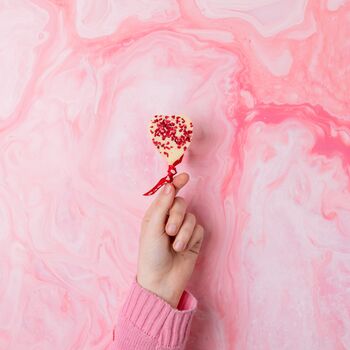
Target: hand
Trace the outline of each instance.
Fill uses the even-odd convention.
[[[138,262],[137,281],[144,288],[156,294],[170,304],[172,307],[176,308],[187,283],[191,276],[200,250],[204,232],[203,227],[196,223],[196,219],[195,215],[186,212],[186,201],[181,197],[175,197],[178,191],[185,186],[189,179],[188,174],[182,173],[174,178],[173,183],[165,185],[147,210],[142,222]]]

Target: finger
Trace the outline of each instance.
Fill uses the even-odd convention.
[[[196,219],[194,215],[188,212],[185,216],[183,223],[179,231],[173,244],[173,247],[175,251],[180,252],[185,250],[188,243],[189,242],[194,230],[196,223]]]
[[[152,229],[152,232],[156,233],[163,234],[165,225],[168,215],[169,210],[172,206],[175,196],[175,188],[171,183],[164,185],[160,192],[156,198],[151,204],[146,213],[144,217],[143,224]]]
[[[204,228],[200,225],[198,224],[196,225],[191,238],[187,246],[187,250],[198,255],[201,248],[204,237]]]
[[[169,212],[169,216],[166,227],[166,233],[171,236],[175,236],[177,233],[182,224],[185,217],[187,205],[183,197],[175,197],[174,203],[173,204]]]
[[[175,187],[175,191],[176,189],[175,196],[179,191],[179,190],[185,186],[188,183],[189,179],[189,174],[185,173],[182,173],[174,177],[173,184]]]

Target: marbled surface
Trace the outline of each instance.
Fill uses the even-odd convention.
[[[195,135],[190,149],[178,170],[190,172],[191,182],[183,194],[207,231],[206,241],[190,289],[199,298],[199,306],[187,350],[344,350],[350,348],[350,29],[350,0],[0,0],[0,7],[0,308],[0,350],[106,349],[112,338],[112,330],[122,302],[135,273],[140,220],[151,199],[141,195],[165,173],[166,165],[149,140],[146,130],[149,119],[156,113],[186,114],[195,122]]]

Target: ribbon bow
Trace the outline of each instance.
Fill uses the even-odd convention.
[[[181,163],[181,162],[183,158],[183,154],[181,157],[172,164],[171,163],[168,167],[167,176],[164,177],[159,180],[158,182],[152,189],[142,195],[147,196],[152,195],[158,191],[164,184],[168,183],[172,183],[174,175],[178,174],[177,173],[176,166]]]

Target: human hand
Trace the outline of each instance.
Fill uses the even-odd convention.
[[[182,173],[174,178],[173,184],[166,184],[160,191],[157,197],[152,203],[146,212],[142,222],[138,262],[137,277],[138,283],[144,288],[154,293],[169,303],[172,307],[176,308],[187,283],[191,276],[201,247],[204,231],[203,227],[196,222],[196,218],[194,214],[186,212],[187,206],[185,200],[181,197],[175,197],[178,191],[185,186],[189,179],[188,174]]]

